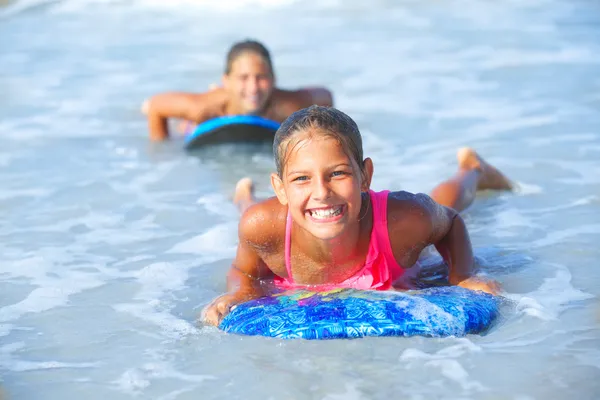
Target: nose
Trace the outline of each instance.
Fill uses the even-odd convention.
[[[259,84],[258,77],[253,77],[247,80],[247,90],[252,93],[254,93],[258,91]]]
[[[321,201],[325,200],[329,198],[331,194],[330,182],[328,180],[321,178],[313,179],[313,186],[312,191],[313,199],[316,200]]]

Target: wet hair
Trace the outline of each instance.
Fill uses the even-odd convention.
[[[264,45],[257,41],[253,40],[245,40],[234,44],[227,53],[225,70],[225,74],[229,74],[231,71],[233,62],[239,57],[243,54],[248,53],[253,53],[261,57],[268,66],[270,70],[272,76],[274,76],[273,66],[270,54],[268,50]]]
[[[298,111],[289,116],[281,125],[275,134],[273,147],[273,151],[278,175],[282,178],[285,165],[289,156],[290,145],[294,142],[292,138],[298,133],[306,132],[312,130],[319,129],[322,135],[331,137],[337,140],[341,145],[343,150],[350,159],[354,160],[363,174],[363,152],[361,135],[358,127],[354,120],[346,114],[332,107],[326,107],[313,105],[309,107]]]

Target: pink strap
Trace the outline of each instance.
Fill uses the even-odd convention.
[[[375,192],[371,190],[370,193],[373,209],[373,224],[378,237],[383,240],[381,243],[389,242],[389,236],[387,224],[387,207],[389,190],[385,190],[380,192]]]
[[[292,219],[290,211],[288,210],[286,221],[285,245],[285,252],[284,250],[286,268],[288,275],[287,279],[289,283],[293,283],[291,268],[291,237]]]

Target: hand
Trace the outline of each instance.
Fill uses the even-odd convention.
[[[468,289],[476,291],[482,291],[494,295],[498,295],[501,289],[499,284],[495,281],[482,278],[478,277],[471,277],[464,280],[459,283],[458,286]]]
[[[213,300],[212,303],[205,307],[202,313],[202,318],[204,323],[215,326],[219,325],[221,321],[230,311],[234,309],[236,305],[246,300],[246,296],[241,296],[237,293],[229,293],[220,296]]]
[[[143,114],[148,115],[149,107],[149,101],[147,98],[143,103],[141,107],[141,111]]]

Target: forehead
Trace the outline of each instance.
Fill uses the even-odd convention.
[[[286,168],[295,165],[312,164],[317,163],[321,164],[332,163],[348,163],[352,164],[351,159],[338,139],[330,135],[324,134],[321,132],[311,130],[304,133],[298,134],[290,140],[286,147],[286,152],[285,156],[286,162]]]
[[[270,68],[268,64],[263,57],[255,53],[251,52],[244,52],[239,55],[231,64],[231,73],[235,74],[252,73],[257,73],[270,74]]]

